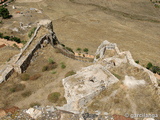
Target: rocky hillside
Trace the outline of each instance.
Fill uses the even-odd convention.
[[[100,117],[111,117],[108,119],[115,118],[117,114],[122,117],[129,113],[129,115],[136,114],[141,114],[145,113],[151,115],[156,115],[151,117],[155,117],[155,120],[157,120],[160,118],[158,116],[160,112],[159,109],[160,108],[159,103],[160,88],[158,85],[159,80],[155,76],[152,72],[138,64],[134,62],[131,55],[129,51],[122,52],[121,53],[116,44],[108,42],[109,41],[104,41],[98,48],[97,50],[94,64],[90,66],[82,68],[81,70],[76,72],[74,75],[67,77],[62,80],[63,86],[65,90],[65,97],[68,103],[60,107],[55,108],[51,106],[45,107],[36,107],[24,110],[18,110],[18,113],[13,113],[12,115],[8,115],[8,118],[18,118],[18,117],[22,119],[26,118],[31,119],[31,118],[40,120],[45,118],[46,119],[55,119],[66,120],[66,115],[69,119],[73,118],[75,120],[86,119],[91,117],[92,119]],[[139,119],[132,116],[127,116],[135,119]],[[3,113],[3,110],[0,111]]]

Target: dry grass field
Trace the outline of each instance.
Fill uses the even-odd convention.
[[[114,43],[117,43],[120,50],[129,50],[132,54],[134,59],[140,61],[140,64],[145,66],[148,62],[152,62],[155,65],[160,65],[160,9],[154,7],[150,0],[140,0],[136,1],[130,0],[45,0],[37,2],[36,0],[33,2],[26,0],[17,0],[9,5],[8,8],[13,16],[13,18],[7,20],[3,20],[3,24],[0,24],[0,31],[4,31],[5,34],[14,35],[19,37],[23,40],[29,40],[28,36],[28,32],[34,27],[36,22],[40,19],[51,19],[53,23],[54,30],[60,42],[71,48],[75,50],[78,48],[89,48],[89,54],[94,54],[97,48],[103,40],[107,40]],[[44,105],[49,105],[53,104],[46,99],[48,95],[53,92],[60,92],[63,97],[64,91],[61,81],[64,77],[67,72],[72,70],[76,71],[83,67],[90,65],[92,63],[84,63],[67,58],[58,53],[56,53],[50,45],[42,49],[37,52],[38,56],[32,59],[33,61],[25,73],[31,76],[36,74],[40,74],[40,77],[35,80],[22,81],[19,74],[14,74],[7,82],[0,85],[0,107],[7,107],[15,105],[21,108],[28,106],[35,101]],[[6,48],[0,48],[0,64],[5,62],[12,56],[18,52],[18,50]],[[56,69],[49,71],[42,72],[42,67],[47,64],[49,58],[53,58],[53,60],[59,65]],[[19,26],[20,21],[26,24],[30,23],[32,27],[25,30],[20,30]],[[26,86],[15,93],[12,88],[19,83]],[[35,11],[31,11],[30,8],[36,8],[42,11],[42,13],[36,13]],[[22,97],[22,93],[29,91],[32,93],[26,97]],[[67,68],[63,69],[61,67],[61,62],[65,62]],[[10,29],[16,28],[15,27],[19,29],[19,32],[14,32]],[[62,102],[58,104],[61,105],[65,103],[65,100],[61,96]],[[12,5],[15,5],[17,9],[11,9]],[[20,11],[24,14],[16,14],[16,11]],[[138,94],[131,96],[137,99]],[[127,103],[124,107],[128,107]]]

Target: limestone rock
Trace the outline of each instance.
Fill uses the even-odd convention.
[[[116,77],[115,77],[106,69],[100,64],[96,64],[91,66],[81,69],[83,70],[78,71],[77,74],[74,75],[63,79],[63,83],[65,91],[65,97],[67,101],[68,107],[67,105],[63,107],[66,107],[66,109],[74,110],[78,110],[79,108],[83,107],[91,100],[103,90],[107,87],[119,81]]]
[[[29,109],[25,112],[28,113],[31,117],[35,119],[39,117],[42,113],[40,110],[32,108]]]

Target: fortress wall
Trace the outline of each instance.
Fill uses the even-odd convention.
[[[0,77],[0,83],[1,83],[6,80],[11,76],[14,71],[14,68],[10,65],[8,66],[6,66],[5,70],[3,72]]]
[[[41,44],[42,44],[45,39],[46,41],[46,35],[44,35],[36,45],[37,46],[33,46],[35,47],[31,50],[27,52],[29,53],[25,56],[22,56],[16,63],[15,68],[14,68],[16,72],[21,73],[22,73],[26,70],[30,63],[32,58],[33,57],[35,52],[39,49],[41,48]]]

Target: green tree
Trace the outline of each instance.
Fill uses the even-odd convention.
[[[2,38],[9,40],[10,38],[10,36],[5,36]]]
[[[84,48],[83,51],[87,53],[88,53],[89,49],[88,51],[88,48]]]
[[[81,48],[77,48],[76,50],[80,52],[81,50]]]
[[[21,42],[20,38],[14,37],[13,38],[9,39],[18,43],[22,43]]]
[[[152,68],[152,72],[155,73],[159,73],[160,69],[158,66],[153,66]]]
[[[0,16],[4,19],[10,18],[11,16],[9,13],[8,9],[3,7],[0,7]]]
[[[3,33],[0,33],[0,38],[3,38]]]
[[[153,65],[152,64],[150,61],[149,63],[148,63],[146,68],[149,69],[151,69]]]

